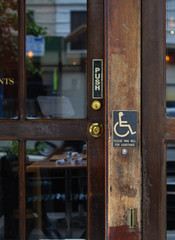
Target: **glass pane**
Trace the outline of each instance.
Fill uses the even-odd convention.
[[[86,0],[72,1],[58,0],[54,1],[32,0],[26,0],[27,17],[26,26],[27,30],[26,43],[26,67],[27,89],[27,118],[50,118],[79,119],[86,118],[87,114],[87,68],[86,64],[87,48],[87,21]]]
[[[167,144],[167,240],[175,239],[175,143]]]
[[[26,184],[27,192],[26,190],[27,211],[30,217],[27,218],[27,239],[86,239],[87,227],[87,146],[85,141],[50,141],[52,140],[45,141],[27,141],[26,150],[27,155],[26,160]]]
[[[0,141],[0,239],[4,239],[19,240],[19,231],[18,233],[19,225],[19,215],[18,192],[18,142],[16,141]]]
[[[1,0],[0,3],[0,119],[16,118],[18,114],[18,0],[12,0],[8,1],[6,0]]]

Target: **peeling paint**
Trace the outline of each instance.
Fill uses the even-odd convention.
[[[109,230],[109,240],[136,240],[140,239],[139,234],[139,232],[137,231],[132,232],[129,230],[127,225],[122,225],[124,226],[114,227],[110,227]]]
[[[120,186],[120,193],[121,195],[125,195],[125,196],[133,198],[136,197],[137,194],[137,190],[128,185],[122,185],[124,186]]]

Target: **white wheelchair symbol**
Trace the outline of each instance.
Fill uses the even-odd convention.
[[[115,123],[117,124],[114,125],[114,130],[115,134],[119,137],[126,137],[130,132],[131,134],[132,135],[136,134],[136,131],[132,131],[132,129],[130,125],[127,121],[122,121],[122,117],[124,114],[123,112],[119,112],[119,121]],[[117,131],[117,128],[118,124],[120,128],[127,128],[126,131],[127,132],[123,134],[119,134]]]

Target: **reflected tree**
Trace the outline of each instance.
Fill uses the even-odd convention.
[[[9,74],[9,70],[15,69],[17,64],[18,58],[18,44],[17,39],[18,31],[17,33],[18,28],[18,24],[17,5],[17,0],[1,0],[0,3],[0,54],[0,63],[1,61],[0,74],[3,75],[7,75]]]

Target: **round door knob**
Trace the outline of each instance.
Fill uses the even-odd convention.
[[[99,110],[101,107],[101,102],[98,100],[94,100],[91,105],[91,106],[93,109],[94,110]]]
[[[91,125],[89,129],[89,133],[90,131],[91,136],[96,137],[100,137],[103,133],[103,125],[99,123],[95,123],[91,124]]]

